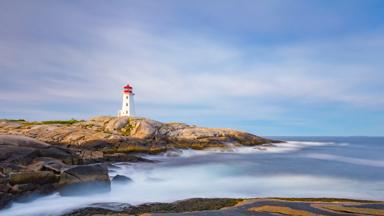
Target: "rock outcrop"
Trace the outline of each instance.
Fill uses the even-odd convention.
[[[47,194],[52,192],[58,190],[64,195],[71,195],[75,192],[79,192],[78,188],[90,187],[90,185],[96,185],[98,190],[90,190],[93,191],[102,192],[110,190],[110,182],[106,165],[99,164],[83,165],[77,165],[83,161],[77,150],[73,151],[71,149],[54,146],[31,138],[13,135],[0,135],[0,208],[5,206],[13,200],[20,198],[25,198],[30,195]]]
[[[155,153],[174,148],[188,148],[201,149],[209,147],[221,147],[228,143],[235,145],[256,145],[275,141],[256,136],[252,134],[229,129],[206,128],[188,125],[181,123],[163,123],[145,118],[100,116],[92,118],[87,121],[83,121],[72,124],[43,124],[31,122],[13,122],[4,120],[0,122],[0,134],[7,134],[22,135],[34,138],[47,143],[63,145],[84,149],[99,150],[100,158],[102,153],[137,152]]]

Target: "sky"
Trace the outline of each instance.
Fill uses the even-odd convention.
[[[69,119],[85,119],[99,115],[116,115],[122,104],[122,86],[130,82],[135,91],[136,115],[166,122],[183,122],[200,126],[232,128],[266,136],[298,135],[305,136],[384,136],[384,1],[380,0],[139,0],[53,0],[0,0],[0,118],[20,118],[30,120]]]

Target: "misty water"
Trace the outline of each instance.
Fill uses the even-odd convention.
[[[290,142],[259,147],[243,147],[225,151],[212,149],[207,151],[200,151],[186,150],[182,152],[148,157],[160,161],[156,163],[140,163],[136,164],[116,163],[118,167],[110,169],[110,176],[125,175],[133,179],[133,182],[120,184],[113,183],[111,192],[102,194],[74,197],[63,197],[57,194],[41,197],[27,203],[15,203],[11,208],[0,211],[0,215],[59,215],[74,209],[91,205],[95,203],[116,202],[128,203],[133,205],[149,202],[168,202],[187,198],[200,197],[236,197],[240,198],[251,197],[333,197],[384,200],[384,138],[364,137],[326,137],[317,138],[278,137]]]

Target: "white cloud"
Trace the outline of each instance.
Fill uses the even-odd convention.
[[[13,52],[1,54],[7,57],[0,60],[3,71],[10,71],[1,76],[6,76],[17,85],[22,85],[18,88],[1,88],[0,100],[14,101],[19,100],[27,101],[80,100],[94,101],[95,105],[101,101],[120,101],[120,87],[127,82],[131,82],[134,86],[139,103],[164,104],[206,104],[210,107],[206,114],[210,112],[237,115],[250,115],[253,111],[245,107],[246,102],[250,100],[259,101],[258,110],[270,118],[283,113],[284,108],[269,104],[265,101],[291,100],[301,103],[341,102],[348,105],[368,106],[384,104],[384,100],[380,92],[361,90],[375,83],[381,83],[377,78],[382,78],[381,69],[381,62],[372,65],[364,59],[355,62],[343,61],[330,61],[329,57],[340,58],[356,58],[359,54],[347,52],[359,48],[364,49],[366,54],[379,52],[384,43],[375,36],[365,35],[359,38],[333,40],[316,43],[305,43],[287,44],[283,46],[252,46],[245,48],[234,43],[229,43],[208,36],[178,32],[171,34],[156,34],[140,25],[105,27],[93,30],[94,34],[93,40],[97,41],[94,47],[77,47],[69,44],[35,43],[26,41],[0,44],[1,49]],[[239,107],[232,107],[233,102],[238,104],[244,112],[234,112]],[[373,39],[377,42],[376,47],[371,44]],[[370,45],[365,46],[367,40]]]

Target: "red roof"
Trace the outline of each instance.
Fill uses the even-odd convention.
[[[122,88],[124,88],[124,91],[122,92],[127,93],[132,93],[132,86],[131,86],[128,84]]]

